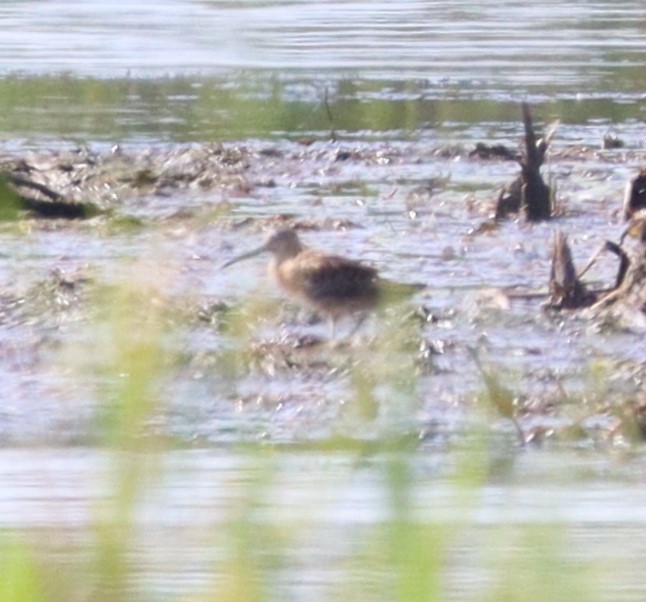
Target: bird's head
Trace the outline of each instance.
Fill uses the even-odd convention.
[[[265,252],[269,252],[273,254],[277,261],[280,262],[295,256],[303,250],[304,246],[301,242],[296,232],[290,228],[281,228],[268,232],[265,237],[263,245],[251,251],[238,256],[226,262],[222,267],[227,267],[238,262],[258,255]]]

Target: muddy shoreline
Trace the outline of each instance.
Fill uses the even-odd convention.
[[[331,437],[369,438],[399,431],[429,442],[447,441],[475,420],[515,437],[510,411],[528,441],[598,441],[612,445],[640,435],[644,362],[640,332],[597,323],[565,312],[547,314],[540,304],[547,295],[550,244],[555,228],[566,228],[579,261],[603,238],[612,238],[621,228],[621,196],[624,178],[646,162],[644,149],[553,145],[545,168],[558,184],[559,217],[532,227],[514,218],[489,227],[497,192],[519,168],[505,153],[482,157],[474,145],[303,141],[295,142],[133,147],[115,147],[106,153],[84,148],[2,153],[2,168],[44,185],[73,202],[93,203],[104,213],[85,220],[42,219],[25,212],[2,224],[5,247],[0,275],[3,300],[0,349],[5,358],[6,406],[3,421],[4,444],[34,441],[61,443],[92,442],[97,436],[103,385],[92,374],[106,361],[97,331],[105,288],[132,287],[141,304],[156,303],[160,323],[171,332],[161,343],[169,368],[159,384],[164,408],[150,426],[150,433],[162,433],[184,443],[216,443],[229,440],[314,441]],[[406,309],[372,322],[358,339],[330,351],[322,324],[286,300],[266,280],[263,261],[231,274],[217,268],[234,254],[256,245],[264,230],[277,224],[295,227],[315,245],[374,264],[386,276],[429,284],[429,292],[418,295]],[[478,348],[485,371],[491,371],[511,403],[504,411],[468,354]],[[617,265],[608,263],[590,276],[599,283],[612,277]],[[392,349],[386,343],[394,331],[400,334]],[[595,384],[602,373],[603,389]]]

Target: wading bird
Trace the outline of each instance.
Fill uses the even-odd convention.
[[[335,334],[337,319],[349,315],[360,315],[359,320],[351,334],[360,326],[367,312],[376,308],[382,303],[404,298],[421,289],[423,285],[397,283],[380,278],[376,269],[353,260],[311,249],[302,243],[295,231],[289,228],[282,228],[268,233],[262,246],[232,259],[224,264],[223,268],[265,252],[273,254],[268,267],[270,275],[286,292],[330,321],[333,339]]]

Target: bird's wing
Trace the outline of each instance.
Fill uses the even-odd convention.
[[[373,268],[351,260],[336,256],[324,254],[309,250],[300,254],[294,260],[290,270],[293,279],[299,279],[302,294],[311,300],[323,302],[329,299],[338,301],[347,300],[376,295],[377,277],[377,271]]]

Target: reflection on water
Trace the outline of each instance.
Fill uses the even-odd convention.
[[[137,587],[146,597],[175,594],[201,590],[227,578],[227,559],[233,553],[226,526],[252,500],[247,518],[261,533],[269,526],[291,541],[289,547],[274,552],[284,554],[276,588],[290,600],[306,591],[310,600],[327,600],[336,587],[350,579],[371,579],[353,560],[360,548],[377,544],[376,534],[383,523],[393,519],[383,456],[368,458],[359,463],[346,453],[288,452],[273,454],[270,461],[254,454],[235,454],[213,450],[166,453],[161,478],[146,490],[139,505],[134,551]],[[438,523],[454,525],[454,531],[442,545],[451,550],[445,589],[448,599],[479,599],[497,576],[496,558],[529,553],[539,543],[518,529],[557,526],[554,536],[560,553],[565,552],[563,569],[594,564],[595,572],[588,577],[601,587],[601,600],[623,601],[643,599],[642,569],[635,560],[646,555],[646,542],[632,533],[646,524],[641,487],[644,470],[643,457],[617,463],[591,452],[558,451],[556,457],[546,450],[517,456],[502,473],[466,496],[458,491],[447,472],[445,458],[428,449],[413,460],[415,478],[411,508],[419,526]],[[66,542],[67,562],[74,563],[89,553],[85,547],[110,493],[111,458],[104,452],[87,449],[6,450],[0,453],[0,526],[25,534],[48,533],[41,541],[41,552]],[[258,469],[262,465],[273,477],[258,486]],[[257,554],[270,553],[262,547],[268,542],[260,536],[254,542]],[[485,558],[479,547],[487,545]],[[608,481],[609,469],[615,476]]]
[[[435,85],[455,85],[479,88],[547,89],[597,91],[621,90],[641,92],[641,82],[634,81],[644,66],[644,24],[642,0],[597,2],[582,1],[565,3],[554,0],[537,5],[504,0],[494,4],[461,0],[434,3],[418,0],[390,3],[371,1],[280,2],[170,1],[141,0],[125,4],[101,2],[4,2],[0,11],[4,31],[0,45],[0,72],[23,71],[31,73],[66,71],[87,75],[112,76],[131,71],[134,75],[204,73],[225,69],[273,69],[314,73],[348,71],[376,79],[427,79]]]
[[[438,135],[456,142],[470,142],[501,133],[507,143],[519,135],[519,110],[517,100],[462,97],[461,93],[430,87],[422,81],[401,82],[389,80],[372,81],[344,79],[322,83],[312,79],[275,79],[269,75],[239,74],[233,80],[223,77],[184,77],[169,79],[77,79],[66,77],[11,77],[0,80],[0,94],[5,100],[4,110],[0,114],[0,135],[10,144],[25,138],[37,145],[46,139],[48,146],[59,146],[61,141],[122,143],[128,141],[149,143],[155,141],[213,141],[267,138],[313,138],[330,140],[332,129],[340,139],[432,139]],[[533,104],[537,117],[550,121],[559,119],[561,123],[593,126],[587,130],[579,129],[572,135],[562,128],[560,132],[586,144],[597,144],[605,131],[620,127],[618,133],[628,146],[641,146],[643,139],[643,105],[636,97],[613,91],[606,96],[583,99],[574,94],[536,98]],[[592,132],[594,139],[585,139]]]

